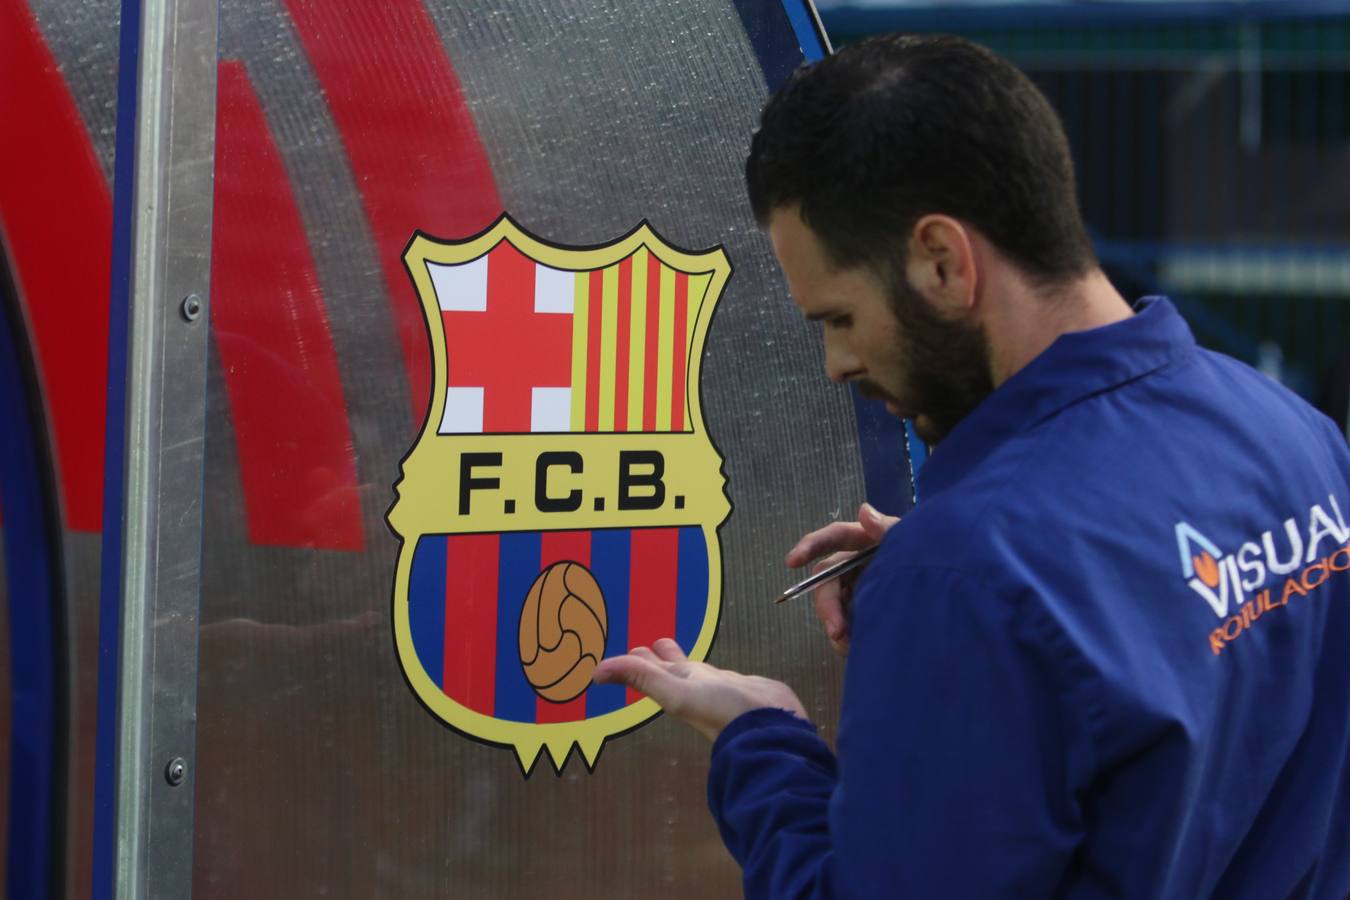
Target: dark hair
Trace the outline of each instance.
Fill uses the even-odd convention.
[[[835,264],[846,267],[868,263],[890,272],[904,261],[904,238],[923,214],[948,214],[973,226],[1032,278],[1042,284],[1057,284],[1086,272],[1097,262],[1078,210],[1070,150],[1059,119],[1041,92],[1016,68],[987,49],[958,37],[887,35],[853,44],[818,62],[800,67],[766,105],[745,168],[751,205],[761,226],[777,208],[799,203],[802,216]]]

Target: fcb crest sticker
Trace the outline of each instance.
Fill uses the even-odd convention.
[[[707,434],[700,406],[700,362],[713,311],[732,270],[722,249],[685,253],[664,242],[646,223],[609,245],[582,248],[547,244],[503,216],[486,233],[453,243],[417,232],[403,255],[426,318],[435,385],[421,434],[404,461],[387,522],[402,541],[395,576],[393,617],[398,658],[409,683],[425,706],[446,724],[480,741],[512,747],[527,774],[545,748],[558,772],[575,745],[591,769],[606,739],[643,725],[660,711],[654,702],[617,685],[591,685],[591,675],[599,660],[669,635],[695,660],[706,658],[719,619],[722,577],[718,528],[730,513],[720,455]]]

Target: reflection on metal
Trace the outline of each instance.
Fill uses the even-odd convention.
[[[17,898],[64,896],[72,701],[70,616],[62,570],[60,522],[50,446],[38,388],[37,368],[7,260],[0,255],[0,428],[0,509],[4,516],[0,536],[0,669],[0,794],[0,895]]]
[[[927,454],[927,447],[913,430],[912,421],[898,422],[878,400],[866,398],[854,383],[850,391],[855,414],[868,503],[889,515],[905,515],[917,500],[916,475]],[[808,62],[818,61],[834,51],[812,0],[783,0],[782,7],[789,19],[804,58]],[[770,90],[776,90],[778,85],[770,83]]]
[[[740,872],[722,849],[703,802],[707,744],[660,718],[613,743],[591,777],[578,762],[558,777],[522,779],[514,754],[459,737],[424,712],[400,672],[389,609],[399,545],[383,522],[393,476],[429,403],[430,362],[419,303],[400,257],[415,227],[457,241],[484,230],[507,208],[529,230],[584,245],[612,240],[645,218],[677,246],[721,246],[735,265],[702,356],[702,415],[721,455],[735,510],[719,530],[724,588],[713,663],[789,679],[828,731],[839,680],[806,608],[777,616],[752,599],[782,586],[781,552],[804,530],[855,510],[865,484],[857,423],[846,392],[822,379],[819,334],[799,320],[743,195],[743,156],[767,88],[798,64],[805,42],[783,2],[687,0],[666,4],[618,4],[610,0],[514,0],[509,4],[438,0],[225,0],[220,5],[219,123],[209,307],[188,327],[181,300],[208,287],[199,277],[155,275],[138,255],[138,291],[157,277],[158,338],[165,343],[161,409],[175,428],[198,374],[177,365],[182,332],[210,334],[197,747],[161,733],[182,724],[185,693],[168,687],[189,662],[173,558],[194,578],[193,510],[167,506],[157,523],[136,526],[159,553],[136,578],[156,590],[131,623],[156,670],[127,685],[134,700],[164,688],[130,765],[132,837],[120,847],[125,894],[186,896],[179,866],[191,865],[193,897],[390,896],[683,896],[692,885],[708,896],[735,896]],[[52,53],[0,87],[0,96],[23,98],[28,139],[0,144],[17,155],[31,221],[14,259],[43,320],[32,323],[48,389],[67,512],[65,550],[82,648],[117,666],[122,486],[115,473],[101,507],[105,306],[112,210],[104,181],[113,164],[113,110],[118,110],[116,286],[130,267],[136,71],[173,73],[156,102],[172,105],[189,142],[210,131],[208,113],[181,91],[189,81],[209,97],[209,49],[199,60],[171,41],[138,53],[140,3],[126,4],[127,54],[117,59],[118,0],[0,0],[21,23],[0,35]],[[111,774],[89,792],[93,717],[85,707],[74,747],[73,894],[88,895],[88,833],[112,834]],[[100,764],[113,758],[118,681],[104,669],[99,700]],[[117,287],[110,360],[119,392],[125,380],[125,288]],[[161,495],[182,479],[177,432],[165,428]],[[211,20],[180,3],[177,32],[209,48]],[[111,896],[112,840],[97,840],[94,897]],[[110,400],[112,473],[123,472],[121,392]],[[103,614],[94,615],[101,521],[110,546]],[[172,218],[164,196],[139,186],[150,223]],[[607,638],[620,632],[613,591],[605,595]],[[70,210],[79,210],[80,253],[69,253]],[[171,788],[165,761],[183,756],[183,783]],[[144,128],[139,145],[168,147],[175,142]],[[161,3],[144,14],[163,28],[170,15]],[[137,466],[160,450],[138,445]]]
[[[452,0],[224,0],[221,5],[219,115],[211,319],[198,740],[186,786],[196,790],[193,896],[509,897],[534,895],[680,897],[694,886],[708,896],[735,896],[741,879],[705,809],[706,741],[661,717],[606,746],[592,774],[575,758],[554,778],[543,747],[534,763],[548,770],[523,779],[515,752],[464,738],[427,713],[401,669],[390,596],[401,548],[384,521],[393,482],[434,397],[425,316],[401,257],[415,229],[457,242],[489,229],[505,209],[527,231],[572,245],[607,245],[645,219],[671,246],[723,248],[736,273],[727,281],[700,358],[701,416],[720,456],[734,511],[718,531],[723,587],[712,663],[790,680],[825,727],[833,721],[839,674],[806,607],[771,611],[761,600],[790,579],[781,556],[802,532],[855,510],[864,493],[857,426],[847,391],[823,378],[819,333],[794,310],[766,238],[756,227],[744,195],[744,154],[767,88],[757,41],[731,0],[617,4],[610,0],[519,0],[508,5]],[[778,3],[746,3],[775,13],[789,40],[773,43],[788,70],[802,55]],[[549,468],[550,498],[563,499],[578,488],[568,467]],[[604,589],[606,640],[622,633],[614,590]],[[504,629],[510,645],[492,651],[522,672],[519,628]],[[473,509],[491,499],[534,503],[534,493],[472,491]],[[517,617],[541,568],[542,548],[513,601]],[[563,567],[564,583],[587,594],[580,569]],[[485,348],[519,361],[523,351],[506,344]]]
[[[167,757],[191,759],[194,736],[206,349],[206,329],[188,327],[180,311],[181,297],[205,294],[209,276],[217,16],[214,0],[145,0],[141,7],[134,174],[125,445],[122,601],[116,807],[117,813],[116,893],[117,897],[188,897],[191,883],[192,791],[177,790],[157,775]]]
[[[730,513],[719,455],[704,426],[699,378],[710,322],[732,269],[722,249],[690,254],[670,247],[646,223],[613,243],[584,249],[547,245],[504,216],[482,235],[457,243],[416,236],[404,256],[428,326],[434,387],[422,434],[404,462],[389,522],[402,541],[394,589],[394,625],[401,665],[418,697],[440,720],[477,739],[514,748],[527,774],[545,746],[558,772],[575,745],[591,768],[607,738],[633,729],[658,715],[658,706],[617,686],[590,686],[597,661],[666,636],[675,638],[695,660],[707,657],[721,609],[721,553],[717,529]]]

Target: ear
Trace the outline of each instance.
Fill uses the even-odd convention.
[[[930,214],[918,219],[911,233],[905,270],[911,284],[941,312],[960,317],[973,309],[977,294],[978,266],[971,234],[959,220],[946,215]]]

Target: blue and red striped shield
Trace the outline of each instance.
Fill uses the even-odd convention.
[[[572,248],[546,244],[503,216],[487,231],[467,241],[446,242],[418,233],[403,256],[423,306],[433,362],[433,392],[420,437],[405,459],[388,521],[402,542],[394,591],[395,634],[400,662],[419,699],[441,720],[475,739],[514,747],[526,773],[546,746],[558,771],[575,744],[590,768],[607,738],[634,728],[657,714],[655,703],[618,686],[592,686],[589,677],[599,660],[664,636],[673,636],[694,660],[706,657],[720,615],[721,567],[717,529],[729,513],[719,454],[707,434],[700,412],[699,369],[712,312],[731,271],[721,248],[694,254],[674,249],[646,225],[603,247]]]

